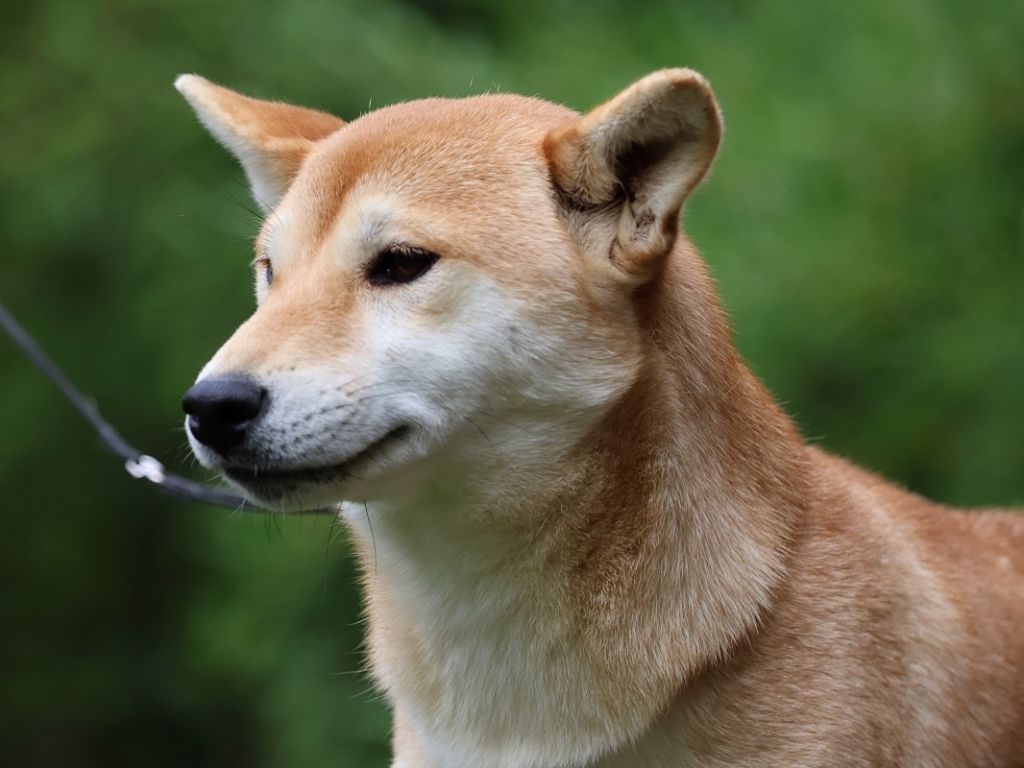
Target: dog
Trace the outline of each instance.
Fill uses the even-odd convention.
[[[502,94],[407,102],[370,112],[349,123],[322,112],[245,96],[189,74],[175,82],[204,125],[239,160],[266,218],[255,245],[256,311],[212,357],[183,401],[190,444],[201,465],[220,472],[258,506],[285,512],[339,504],[362,562],[372,674],[394,710],[394,768],[658,768],[746,766],[1024,766],[1024,518],[999,510],[959,511],[934,504],[808,444],[739,357],[705,265],[679,228],[681,207],[712,165],[722,136],[721,113],[707,80],[688,68],[653,72],[586,114],[533,98]]]

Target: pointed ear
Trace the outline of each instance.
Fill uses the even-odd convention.
[[[178,77],[174,85],[186,98],[202,122],[215,138],[234,154],[244,168],[254,198],[266,212],[275,207],[297,173],[304,158],[314,144],[343,126],[345,121],[325,113],[283,103],[254,99],[214,84],[199,76],[190,74]]]
[[[710,87],[703,77],[690,69],[667,69],[650,74],[580,118],[549,133],[543,144],[554,182],[559,191],[573,229],[586,250],[597,249],[632,282],[642,282],[653,276],[674,244],[682,203],[709,169],[720,142],[722,127],[720,113]]]

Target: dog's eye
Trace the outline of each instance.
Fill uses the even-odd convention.
[[[392,246],[380,252],[370,265],[367,274],[369,282],[374,285],[385,285],[412,282],[427,272],[439,258],[437,254],[426,250],[407,246]]]
[[[260,258],[255,261],[254,265],[257,271],[262,273],[263,276],[268,287],[272,284],[274,276],[272,262],[266,258]]]

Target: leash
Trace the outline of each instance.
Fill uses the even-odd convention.
[[[84,397],[55,363],[47,357],[31,335],[18,323],[10,312],[0,302],[0,325],[31,362],[53,382],[63,395],[90,424],[107,447],[124,461],[124,468],[133,478],[146,480],[163,492],[181,500],[202,502],[238,511],[261,512],[243,498],[228,491],[193,481],[170,472],[155,458],[136,449],[123,438],[112,425],[103,418],[94,404]]]

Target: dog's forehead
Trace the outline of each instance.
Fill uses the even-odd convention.
[[[487,95],[461,99],[427,99],[398,104],[367,113],[337,132],[317,149],[323,164],[330,155],[345,164],[350,172],[395,171],[445,173],[451,163],[457,172],[479,164],[498,165],[518,161],[525,150],[534,149],[547,131],[575,115],[564,107],[539,100],[515,95]]]
[[[314,213],[320,227],[327,228],[353,189],[373,187],[404,198],[411,203],[452,206],[469,200],[478,205],[482,195],[498,203],[545,175],[540,145],[547,131],[576,115],[567,108],[536,99],[510,95],[491,95],[460,99],[427,99],[385,107],[360,117],[317,145],[306,159],[289,195],[292,203],[308,213]]]

